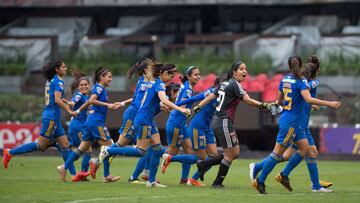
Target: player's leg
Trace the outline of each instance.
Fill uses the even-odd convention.
[[[154,125],[151,131],[151,145],[153,149],[153,154],[151,158],[149,175],[149,179],[146,186],[149,187],[166,187],[166,186],[161,184],[156,181],[156,175],[160,161],[160,159],[163,153],[163,148],[161,144],[160,135],[156,127]],[[147,141],[146,145],[148,143]]]

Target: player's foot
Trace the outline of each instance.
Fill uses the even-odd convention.
[[[179,183],[180,185],[187,184],[188,180],[189,179],[180,179]]]
[[[91,174],[88,172],[82,171],[76,174],[76,175],[72,177],[72,181],[75,182],[83,181],[87,180],[87,177]]]
[[[146,186],[147,187],[149,188],[150,187],[166,188],[167,186],[166,185],[162,185],[162,184],[156,182],[156,181],[149,183],[151,182],[147,181]]]
[[[276,175],[275,179],[285,187],[288,191],[292,192],[293,190],[290,184],[290,179],[286,176],[284,176],[282,172],[281,173]]]
[[[104,182],[106,183],[115,182],[121,179],[119,178],[121,177],[117,176],[108,175],[108,176],[104,178]]]
[[[144,181],[148,181],[149,179],[148,175],[144,174],[141,176],[141,179]]]
[[[250,163],[249,166],[249,172],[250,180],[252,181],[256,179],[257,177],[257,172],[255,171],[255,167],[256,163]]]
[[[323,188],[327,188],[333,185],[333,183],[331,182],[326,181],[322,180],[318,181],[320,182],[320,184]]]
[[[263,183],[261,183],[257,180],[259,179],[256,179],[252,181],[252,186],[261,194],[267,194],[265,190],[265,184]]]
[[[204,177],[206,170],[206,168],[202,161],[198,161],[200,162],[197,162],[197,166],[199,174],[199,177],[201,181],[204,181]]]
[[[3,150],[3,164],[5,169],[7,169],[9,163],[12,157],[13,156],[9,153],[10,149],[7,149],[7,148]]]
[[[192,178],[188,179],[188,180],[186,184],[190,186],[202,187],[206,186],[205,185],[196,180]]]
[[[66,176],[67,172],[64,166],[65,165],[61,165],[57,167],[57,169],[60,179],[64,182],[66,182]]]
[[[225,186],[222,184],[216,184],[214,183],[210,186],[214,189],[224,189]]]
[[[99,162],[102,163],[103,163],[104,159],[108,157],[109,157],[109,153],[107,151],[108,147],[103,147],[100,152],[99,155]]]
[[[334,190],[327,189],[323,187],[322,187],[318,189],[312,189],[312,192],[317,193],[332,193],[333,191]]]
[[[98,169],[100,164],[98,160],[99,159],[92,159],[89,161],[90,165],[89,163],[90,167],[90,174],[93,179],[96,179],[96,175],[97,169]]]
[[[168,166],[171,162],[172,155],[166,153],[165,152],[162,156],[161,170],[163,174],[165,173]]]
[[[139,179],[133,179],[129,178],[128,181],[128,183],[133,184],[146,184],[146,182]]]

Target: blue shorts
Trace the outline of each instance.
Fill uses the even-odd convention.
[[[305,128],[302,128],[298,126],[293,126],[286,123],[286,124],[279,123],[279,131],[277,135],[276,142],[281,145],[285,147],[290,147],[293,142],[296,142],[302,139],[306,139],[305,130]]]
[[[315,144],[315,142],[311,133],[309,129],[310,128],[306,128],[305,132],[307,140],[308,140],[309,146],[314,146]],[[293,144],[292,147],[293,149],[298,150],[298,146],[295,144]]]
[[[40,132],[40,136],[50,139],[55,139],[66,134],[59,120],[55,120],[44,118],[42,118],[42,126]]]
[[[202,150],[206,149],[208,143],[209,144],[214,144],[216,143],[213,129],[209,128],[203,128],[205,129],[197,128],[196,128],[190,125],[190,126],[188,129],[188,134],[190,135],[192,143],[192,148],[195,150]]]
[[[159,132],[156,126],[147,126],[136,124],[134,125],[137,139],[151,139],[152,135],[156,134],[160,133]]]
[[[105,126],[87,125],[86,126],[83,130],[83,134],[82,139],[84,141],[89,141],[94,142],[100,140],[109,140],[111,139],[110,134],[106,126]]]
[[[83,131],[85,127],[85,122],[82,122],[76,119],[74,119],[70,121],[70,123],[68,131],[68,137],[70,146],[77,147],[80,145]]]
[[[173,147],[177,147],[177,148],[181,146],[183,140],[188,139],[190,139],[190,136],[187,131],[187,127],[184,127],[178,128],[171,125],[167,125],[166,128],[166,133],[168,145]]]
[[[121,129],[120,127],[119,132],[120,136],[124,136],[128,139],[134,141],[132,142],[136,141],[136,136],[135,129],[133,125],[133,120],[131,119],[123,119]]]

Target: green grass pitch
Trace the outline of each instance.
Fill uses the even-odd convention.
[[[248,175],[248,164],[255,160],[235,160],[224,183],[226,188],[222,190],[214,190],[209,187],[217,171],[217,167],[206,174],[205,179],[206,188],[198,188],[178,184],[181,168],[180,163],[172,163],[164,176],[159,169],[158,179],[169,188],[147,188],[143,185],[131,185],[126,182],[136,163],[137,159],[129,158],[114,158],[111,169],[112,175],[121,175],[121,180],[114,183],[102,183],[102,167],[97,174],[97,179],[79,183],[68,182],[64,183],[59,180],[55,167],[63,162],[59,157],[24,157],[18,156],[11,160],[8,170],[0,169],[0,202],[124,202],[185,202],[189,203],[232,202],[306,202],[354,202],[360,202],[360,162],[336,161],[319,161],[320,177],[325,180],[332,181],[334,193],[326,194],[312,193],[310,189],[310,181],[305,163],[301,163],[290,177],[294,191],[290,193],[274,180],[275,175],[284,167],[284,163],[278,165],[268,178],[266,183],[268,195],[260,195],[251,187]],[[192,166],[191,174],[196,169]]]

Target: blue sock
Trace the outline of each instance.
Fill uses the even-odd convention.
[[[129,146],[125,147],[109,148],[108,147],[107,152],[108,152],[110,156],[116,155],[129,156],[133,156],[140,157],[145,155],[145,151],[139,148],[135,148],[131,146]]]
[[[83,171],[87,172],[89,168],[89,162],[91,158],[91,153],[85,153],[83,156],[81,167],[81,171]]]
[[[191,154],[184,154],[180,155],[173,155],[171,159],[171,162],[179,162],[187,164],[193,164],[197,162],[198,160],[198,159],[197,155]]]
[[[71,175],[76,175],[76,171],[74,165],[73,166],[74,161],[78,159],[82,154],[81,150],[75,149],[72,153],[69,148],[66,148],[61,150],[63,158],[65,161],[65,169],[68,169]],[[68,149],[70,150],[67,150]]]
[[[279,161],[280,163],[283,159],[282,156],[275,154],[277,153],[272,152],[264,161],[264,165],[260,175],[259,176],[258,180],[260,183],[264,183],[269,173],[270,173]]]
[[[132,174],[131,179],[133,180],[138,179],[138,177],[143,170],[145,166],[146,158],[145,159],[146,154],[144,157],[139,158],[139,159],[135,168],[135,169]]]
[[[184,181],[188,179],[189,173],[191,168],[191,164],[182,163],[182,167],[181,180]]]
[[[38,150],[38,146],[37,142],[30,142],[32,143],[25,144],[14,148],[9,151],[11,155],[15,155],[31,152],[36,151]]]
[[[311,180],[312,184],[312,188],[315,189],[320,189],[321,187],[320,183],[319,182],[319,177],[317,165],[317,159],[315,158],[308,158],[307,156],[306,161],[307,165]]]
[[[262,170],[263,169],[266,158],[264,159],[260,162],[255,164],[255,168],[254,169],[256,174]]]
[[[291,157],[285,167],[283,171],[282,172],[284,176],[289,176],[292,170],[300,163],[303,158],[298,152],[295,152]]]
[[[196,171],[192,177],[194,180],[198,180],[199,178],[199,173],[197,169]],[[207,156],[205,160],[208,160],[214,158],[210,156],[208,156],[208,158]],[[206,172],[207,171],[211,169],[211,165],[210,167],[206,168]]]
[[[162,156],[163,152],[161,144],[157,144],[151,147],[153,147],[153,155],[151,159],[150,167],[149,178],[149,182],[153,183],[156,179],[156,175],[158,168],[161,156]]]
[[[153,155],[153,149],[152,147],[148,147],[145,157],[145,161],[144,168],[146,170],[150,170],[150,167],[151,159]]]
[[[108,157],[104,159],[103,162],[103,167],[104,169],[103,168],[104,176],[105,177],[106,177],[110,175],[110,168],[109,157]]]

